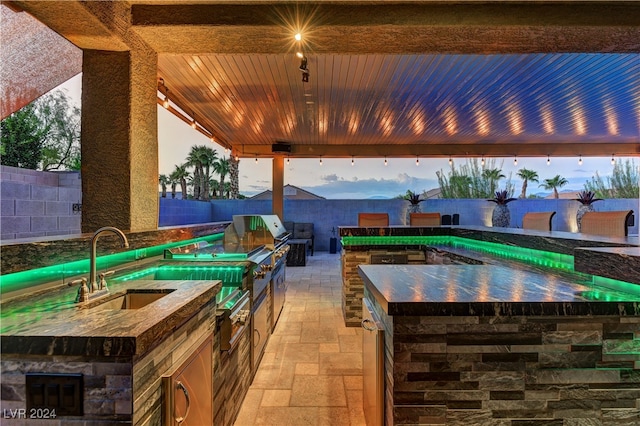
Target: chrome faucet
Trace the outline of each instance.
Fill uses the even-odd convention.
[[[105,282],[106,282],[103,277],[98,284],[96,271],[97,245],[97,241],[100,236],[105,233],[110,232],[114,233],[119,236],[124,248],[128,248],[129,244],[127,238],[123,232],[117,228],[113,227],[102,227],[95,232],[91,239],[90,271],[89,282],[89,292],[92,293],[95,291],[101,290]]]

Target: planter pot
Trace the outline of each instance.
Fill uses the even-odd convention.
[[[578,232],[581,232],[581,222],[583,215],[587,212],[591,212],[595,211],[595,209],[593,205],[580,205],[577,211],[576,216],[576,220],[577,224]]]
[[[507,205],[495,205],[492,215],[492,227],[510,227],[510,212]]]
[[[420,213],[421,209],[420,204],[409,204],[406,211],[405,220],[405,225],[410,225],[410,214],[413,213]]]

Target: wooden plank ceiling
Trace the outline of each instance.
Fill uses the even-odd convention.
[[[638,54],[547,54],[469,55],[430,54],[418,55],[365,54],[361,55],[321,54],[308,56],[309,83],[302,82],[299,59],[293,54],[160,55],[159,73],[172,93],[178,93],[191,108],[187,113],[206,125],[218,139],[238,146],[244,155],[267,154],[275,141],[291,143],[299,155],[413,155],[432,154],[449,155],[467,152],[494,154],[496,149],[507,155],[529,155],[532,147],[545,149],[541,154],[554,154],[558,144],[575,146],[572,155],[587,154],[590,145],[612,144],[613,150],[621,150],[619,144],[631,144],[628,148],[631,154],[639,140],[640,106],[640,62]]]

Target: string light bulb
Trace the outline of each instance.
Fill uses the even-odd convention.
[[[324,165],[323,164],[322,156],[320,156],[319,163],[320,166]]]
[[[549,154],[546,162],[547,166],[549,166],[551,162],[550,161],[550,157]]]
[[[611,161],[611,165],[615,165],[615,161],[614,154],[612,154]]]
[[[351,166],[354,166],[354,156],[352,156],[351,162]]]
[[[191,127],[194,129],[196,129],[197,128],[197,124],[194,118],[191,123]]]
[[[517,166],[518,164],[517,156],[514,156],[514,163],[513,161],[514,166]]]
[[[258,163],[258,158],[256,155],[255,159],[255,163]]]
[[[449,157],[448,164],[451,166],[453,162],[451,157]]]
[[[384,164],[386,167],[388,164],[387,158],[385,155]]]
[[[580,155],[579,157],[578,164],[581,166],[583,163],[582,156]]]
[[[165,95],[165,97],[163,103],[163,107],[166,109],[170,108],[169,107],[169,100],[168,95]]]
[[[484,156],[482,156],[481,161],[481,165],[484,166],[485,164],[485,160]]]
[[[419,161],[419,157],[417,155],[416,158],[416,166],[419,166],[420,165]]]
[[[287,164],[290,164],[290,157],[287,157]]]

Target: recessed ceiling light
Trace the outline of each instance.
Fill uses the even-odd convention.
[[[302,37],[300,33],[296,33],[294,37],[296,41],[301,41]]]

